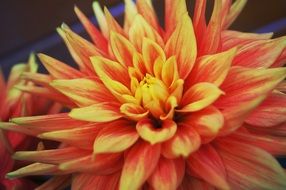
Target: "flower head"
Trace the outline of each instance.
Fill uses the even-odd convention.
[[[10,173],[7,177],[19,177],[29,175],[57,175],[39,188],[56,187],[63,184],[68,184],[72,176],[72,189],[114,189],[127,190],[145,188],[160,189],[201,189],[206,188],[229,189],[282,189],[286,187],[285,172],[272,155],[285,155],[285,111],[286,95],[277,89],[284,91],[283,81],[286,75],[286,68],[280,68],[285,62],[285,37],[270,40],[272,34],[252,34],[227,30],[245,4],[246,0],[237,0],[231,5],[231,0],[215,1],[213,13],[208,24],[205,19],[206,0],[196,1],[193,19],[189,16],[184,0],[165,0],[165,28],[160,27],[151,0],[138,0],[135,5],[131,0],[126,0],[125,22],[123,29],[105,8],[103,12],[96,1],[93,5],[100,27],[100,31],[89,21],[79,9],[75,8],[76,13],[92,39],[92,43],[80,37],[64,24],[58,30],[79,67],[78,71],[51,57],[42,54],[38,55],[50,74],[25,75],[25,78],[41,85],[21,90],[51,98],[71,108],[71,112],[44,116],[15,118],[10,121],[21,126],[20,132],[36,135],[40,138],[58,141],[62,143],[58,149],[50,150],[16,152],[14,159],[35,161],[36,163]],[[8,129],[8,124],[1,124]]]

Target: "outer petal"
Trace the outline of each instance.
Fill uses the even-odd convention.
[[[247,144],[241,141],[240,142],[234,141],[230,138],[226,138],[223,140],[219,141],[216,145],[217,150],[221,157],[224,163],[228,176],[228,181],[232,189],[275,189],[280,190],[285,189],[286,185],[286,176],[284,171],[275,158],[268,153],[263,150]]]
[[[45,183],[42,184],[36,188],[34,189],[37,190],[41,190],[58,189],[56,190],[60,189],[64,189],[67,188],[70,184],[70,180],[71,176],[67,175],[61,175],[59,176],[53,177],[45,182]]]
[[[198,60],[197,61],[191,73],[186,80],[185,84],[185,88],[187,89],[192,85],[201,82],[207,82],[212,83],[218,86],[220,86],[226,77],[228,73],[232,63],[232,61],[234,57],[236,52],[236,48],[234,48],[227,51],[213,55],[210,55],[202,57]]]
[[[254,42],[251,43],[246,45],[239,48],[237,54],[234,59],[233,62],[234,65],[242,66],[250,68],[261,68],[259,67],[267,68],[271,66],[275,62],[282,52],[285,47],[285,42],[286,38],[285,37],[272,40],[262,40]]]
[[[184,174],[184,170],[185,164],[184,160],[180,159],[180,158],[176,160],[167,159],[163,157],[161,157],[156,168],[150,177],[148,181],[154,190],[171,190],[176,189],[181,182]]]
[[[275,86],[285,78],[286,73],[286,69],[282,68],[272,69],[249,69],[245,68],[235,67],[230,72],[225,81],[220,88],[227,94],[216,101],[216,106],[221,109],[223,114],[225,118],[225,127],[221,130],[221,134],[226,134],[235,130],[240,127],[244,120],[252,110],[258,106],[270,91],[271,92]]]
[[[268,127],[278,125],[282,123],[286,122],[286,116],[285,118],[286,112],[286,95],[281,93],[272,93],[266,100],[262,102],[262,104],[258,107],[250,114],[246,120],[247,123],[255,126]]]
[[[78,105],[81,107],[88,106],[98,103],[103,102],[109,102],[114,100],[114,98],[102,83],[98,81],[90,79],[82,78],[76,78],[78,79],[66,80],[55,80],[50,83],[50,85],[64,94],[70,98]]]
[[[165,157],[170,158],[176,158],[180,156],[187,157],[193,152],[194,152],[200,147],[201,141],[200,137],[196,131],[190,126],[184,125],[179,125],[177,131],[177,133],[169,140],[163,143],[162,148],[162,153]]]
[[[230,26],[240,13],[246,4],[247,2],[247,0],[236,0],[234,4],[232,5],[228,14],[223,24],[223,28],[228,28]]]
[[[173,33],[166,43],[165,50],[167,56],[169,57],[175,55],[178,63],[178,69],[180,77],[180,78],[185,79],[191,71],[193,67],[197,54],[197,47],[196,40],[192,23],[191,19],[188,15],[187,13],[182,16],[181,21],[178,25]]]
[[[100,103],[89,106],[88,107],[78,108],[73,109],[69,114],[70,117],[75,119],[80,120],[94,122],[105,122],[117,120],[123,116],[119,111],[119,106],[120,105],[109,102],[102,102],[104,103]]]
[[[134,126],[128,123],[123,121],[119,122],[121,121],[110,124],[110,125],[103,128],[99,133],[96,138],[94,142],[93,149],[93,153],[95,154],[106,153],[121,152],[127,149],[133,145],[136,142],[139,137]]]
[[[160,156],[160,145],[153,145],[153,146],[146,142],[142,141],[133,146],[126,156],[124,165],[122,171],[119,188],[121,190],[136,190],[142,186],[143,184],[153,172],[156,166]]]
[[[183,96],[180,107],[182,107],[183,108],[179,109],[175,111],[182,112],[193,112],[201,110],[209,106],[219,98],[223,93],[218,87],[210,83],[205,82],[201,82],[194,85],[190,88],[187,91]]]
[[[218,188],[219,189],[230,189],[226,179],[226,174],[225,170],[224,165],[219,155],[214,148],[210,145],[203,145],[199,150],[189,156],[188,161],[187,161],[190,171],[191,174],[195,174],[195,176],[198,176],[212,185]]]
[[[74,175],[71,188],[73,190],[87,190],[91,189],[106,190],[113,190],[117,189],[118,184],[120,175],[118,172],[110,175],[102,175],[104,176],[90,174],[86,173],[78,174]]]
[[[186,175],[183,182],[181,186],[178,190],[215,190],[215,187],[212,186],[208,183],[202,180],[198,179],[194,177],[189,177],[191,176]]]

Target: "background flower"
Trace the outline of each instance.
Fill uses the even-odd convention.
[[[149,1],[139,0],[135,6],[131,1],[126,1],[126,11],[124,29],[119,25],[106,9],[102,11],[98,4],[94,4],[101,32],[93,26],[79,10],[74,9],[93,40],[93,44],[76,35],[65,24],[58,30],[79,67],[78,71],[46,55],[39,56],[51,75],[35,74],[24,75],[26,79],[41,85],[33,87],[17,86],[22,90],[54,99],[74,109],[69,113],[35,117],[15,118],[11,122],[24,127],[16,129],[24,133],[35,135],[41,138],[59,141],[63,143],[59,149],[16,153],[14,158],[39,162],[8,174],[9,177],[19,177],[27,175],[58,174],[40,188],[53,187],[68,183],[72,173],[72,189],[117,189],[136,189],[140,188],[167,189],[201,189],[205,187],[224,189],[285,189],[285,173],[279,164],[271,155],[284,155],[285,141],[282,133],[277,134],[269,133],[270,129],[277,128],[284,130],[285,117],[284,94],[275,89],[285,78],[286,70],[280,67],[285,61],[285,38],[271,39],[271,34],[253,34],[230,31],[226,29],[234,20],[246,2],[242,0],[235,1],[230,9],[230,1],[215,1],[214,10],[209,22],[205,21],[205,1],[197,1],[193,21],[189,17],[184,1],[166,1],[166,17],[164,30],[158,23],[154,10]],[[9,124],[2,124],[2,128],[9,129]],[[267,142],[275,142],[275,146]]]

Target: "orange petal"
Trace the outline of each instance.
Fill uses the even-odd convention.
[[[194,29],[196,34],[196,38],[198,43],[196,44],[200,44],[204,36],[206,29],[206,20],[205,16],[206,4],[206,0],[202,0],[198,1],[195,1],[195,5],[193,21]]]
[[[126,36],[124,31],[122,27],[120,26],[116,20],[109,11],[106,7],[104,7],[104,11],[107,24],[110,34],[113,31],[120,34],[124,36]]]
[[[240,13],[246,4],[247,2],[247,0],[236,0],[231,7],[229,12],[226,18],[225,19],[224,23],[221,24],[223,24],[223,28],[225,29],[229,27],[234,21]]]
[[[197,150],[199,147],[201,143],[200,137],[196,131],[190,126],[184,125],[179,125],[177,129],[177,133],[169,140],[163,143],[162,150],[162,154],[167,158],[176,158],[180,156],[187,157],[193,152]]]
[[[116,172],[116,173],[108,175],[97,175],[86,173],[75,174],[72,181],[71,188],[73,190],[95,189],[113,190],[117,189],[120,176],[120,173]]]
[[[96,103],[113,101],[115,99],[114,98],[102,83],[98,81],[90,79],[84,78],[76,78],[78,79],[64,80],[55,80],[50,83],[50,85],[68,97],[81,107],[89,106]]]
[[[127,103],[123,104],[120,108],[121,113],[122,113],[127,117],[132,120],[137,121],[142,120],[140,119],[146,118],[149,113],[148,109],[147,111],[143,108],[137,104],[131,103]]]
[[[141,138],[151,143],[152,144],[154,144],[166,141],[171,138],[172,138],[175,133],[176,133],[177,127],[176,123],[174,121],[170,120],[166,120],[162,121],[162,124],[157,124],[153,122],[149,119],[145,119],[140,121],[139,121],[136,126],[136,129]],[[160,126],[155,126],[158,125]]]
[[[87,122],[76,120],[73,119],[69,117],[67,113],[59,113],[61,114],[56,114],[41,116],[21,117],[11,119],[10,121],[19,125],[24,128],[25,127],[30,128],[33,130],[37,130],[45,132],[52,131],[60,130],[69,129],[80,127],[86,124],[87,124]]]
[[[247,123],[255,126],[268,127],[274,126],[286,122],[286,116],[285,118],[286,110],[286,95],[281,93],[272,93],[269,97],[264,100],[260,106],[259,106],[247,117],[246,122]]]
[[[163,62],[164,60],[165,62],[166,58],[165,54],[163,50],[158,44],[151,40],[147,38],[144,38],[142,43],[142,53],[145,66],[145,67],[149,74],[153,74],[155,61],[160,57]]]
[[[94,1],[92,4],[93,11],[95,15],[97,22],[102,33],[107,39],[109,35],[109,30],[107,22],[107,20],[101,7],[98,1]]]
[[[74,8],[74,10],[77,16],[81,22],[85,29],[88,33],[92,40],[96,45],[96,46],[102,48],[106,53],[108,49],[108,44],[107,40],[102,34],[93,24],[81,11],[76,5]]]
[[[187,13],[187,8],[185,0],[180,0],[176,1],[172,0],[165,0],[165,14],[166,12],[165,19],[165,28],[167,32],[166,37],[167,40],[168,38],[173,31],[174,29],[181,20],[183,15],[186,13]]]
[[[195,129],[197,133],[201,136],[203,143],[209,138],[211,138],[215,137],[224,124],[224,118],[221,112],[216,108],[212,106],[210,106],[200,111],[192,113],[184,118],[182,122],[187,125],[190,126]]]
[[[177,60],[178,65],[178,69],[180,78],[185,79],[191,71],[195,61],[197,54],[197,49],[196,40],[195,36],[191,19],[186,12],[180,19],[181,21],[178,25],[173,33],[166,43],[165,50],[167,56],[169,57],[175,55]]]
[[[94,127],[86,126],[88,127],[83,127],[71,129],[55,131],[42,133],[43,134],[38,135],[39,138],[52,140],[61,142],[85,149],[89,149],[88,150],[92,149],[93,144],[95,139],[99,132],[102,127],[100,126],[92,126]]]
[[[139,14],[138,13],[135,17],[133,22],[129,30],[129,38],[130,40],[134,45],[137,49],[139,51],[143,50],[142,49],[142,46],[143,40],[145,37],[155,42],[162,47],[163,45],[163,41],[162,39],[155,29],[150,26],[148,22]]]
[[[17,170],[6,174],[6,177],[10,179],[23,177],[25,176],[29,176],[46,175],[51,175],[60,174],[64,174],[64,172],[58,170],[57,166],[55,165],[49,164],[35,163],[21,168]]]
[[[110,153],[121,152],[127,149],[133,145],[137,140],[139,137],[134,126],[129,124],[125,122],[117,122],[105,127],[101,130],[100,131],[95,140],[93,146],[93,153],[95,154],[106,153]]]
[[[213,54],[219,51],[221,47],[221,30],[222,18],[223,10],[222,1],[215,1],[213,10],[212,15],[209,22],[205,33],[202,40],[199,45],[199,50],[198,54],[201,56],[202,55]]]
[[[152,5],[152,3],[148,3],[148,1],[144,0],[138,0],[136,4],[137,6],[138,11],[145,19],[156,31],[160,33],[162,29],[160,27],[156,14]]]
[[[176,111],[181,112],[193,112],[201,110],[209,106],[210,105],[220,97],[223,93],[219,88],[211,83],[203,82],[194,85],[190,88],[187,91],[183,96],[181,103],[181,109],[176,110]]]
[[[238,142],[231,139],[233,138],[225,138],[219,141],[216,145],[216,149],[223,160],[226,170],[229,182],[231,189],[284,189],[286,186],[286,177],[284,169],[280,165],[274,157],[265,151],[261,149],[251,145],[247,144],[242,141]]]
[[[230,188],[226,180],[226,174],[223,161],[222,160],[219,155],[214,148],[210,145],[204,145],[197,151],[190,156],[187,161],[189,167],[190,173],[196,175],[194,176],[198,176],[207,182],[216,187],[219,189],[226,189],[224,190],[230,189]]]
[[[227,51],[220,53],[212,55],[208,55],[200,58],[201,59],[198,59],[191,73],[186,80],[185,88],[187,89],[192,85],[201,82],[207,82],[215,84],[216,86],[220,86],[226,77],[228,73],[232,63],[234,57],[236,52],[236,48],[234,48]]]
[[[182,184],[178,190],[215,190],[215,187],[212,186],[208,183],[204,181],[197,178],[186,175],[184,179]]]
[[[113,53],[118,61],[120,63],[124,66],[133,66],[132,60],[133,54],[137,53],[136,52],[136,50],[134,46],[123,36],[117,33],[113,32],[111,32],[110,37],[111,48]]]
[[[235,130],[240,127],[243,122],[250,112],[260,104],[266,97],[266,95],[274,89],[276,85],[284,79],[286,75],[286,68],[268,69],[250,69],[244,68],[236,67],[231,69],[229,74],[222,85],[221,84],[221,89],[225,92],[225,96],[222,96],[215,104],[222,112],[225,118],[225,126],[221,129],[221,134],[226,134]]]
[[[230,30],[225,30],[223,31],[222,32],[222,50],[225,51],[231,48],[238,46],[245,45],[251,43],[255,41],[261,40],[265,40],[270,39],[273,35],[273,33],[264,33],[260,34],[252,33],[248,33]]]
[[[115,154],[100,154],[95,156],[95,157],[92,155],[69,161],[61,163],[58,167],[59,167],[59,169],[67,173],[79,173],[77,172],[84,173],[91,173],[91,172],[96,175],[108,175],[113,173],[119,170],[122,166],[123,161],[122,156],[122,155],[117,153]]]
[[[185,163],[184,160],[180,159],[175,160],[167,159],[163,157],[162,156],[158,162],[157,166],[154,171],[150,177],[148,181],[152,188],[156,190],[171,190],[176,189],[182,180],[182,178],[184,174],[184,167]],[[178,180],[179,177],[179,182]]]
[[[92,105],[87,107],[79,108],[72,109],[72,110],[69,114],[70,117],[75,119],[80,120],[94,122],[105,122],[117,120],[123,116],[119,111],[119,105],[111,102],[102,102],[104,103],[100,103]]]
[[[51,164],[56,164],[70,160],[86,156],[91,154],[91,151],[89,151],[73,147],[66,147],[68,148],[63,148],[51,150],[31,151],[20,151],[16,152],[13,156],[13,159],[19,160],[23,160]]]
[[[158,144],[154,145],[150,145],[149,143],[142,141],[140,141],[132,147],[130,151],[127,153],[122,171],[120,181],[119,188],[120,190],[133,189],[137,189],[141,187],[153,172],[156,166],[160,156],[160,145]]]
[[[271,66],[275,62],[282,52],[285,47],[285,40],[286,38],[277,38],[279,39],[269,40],[262,40],[254,42],[251,43],[246,45],[239,48],[237,53],[233,61],[233,65],[236,65],[251,68],[261,68],[259,67],[267,68]]]
[[[35,85],[39,85],[43,86],[48,87],[50,82],[52,81],[52,77],[50,75],[46,74],[35,73],[27,72],[23,72],[21,75],[21,79],[33,82]]]

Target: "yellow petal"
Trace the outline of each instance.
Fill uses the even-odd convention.
[[[184,14],[180,19],[181,21],[176,28],[174,32],[168,40],[165,47],[165,51],[167,56],[169,57],[175,55],[178,65],[178,69],[180,78],[185,79],[191,71],[197,56],[197,48],[196,39],[191,19],[188,15],[188,13]]]
[[[124,103],[126,104],[122,104],[122,106],[120,108],[121,113],[122,113],[127,117],[132,120],[137,121],[142,120],[140,119],[146,118],[149,113],[148,109],[147,111],[139,105],[138,104],[130,103]]]
[[[96,138],[94,142],[93,149],[93,154],[108,153],[112,153],[121,152],[127,149],[133,145],[137,140],[139,137],[134,126],[131,125],[123,122],[117,122],[103,128],[99,133]]]
[[[109,102],[102,102],[104,103],[100,103],[92,105],[87,107],[79,108],[72,109],[72,110],[69,114],[70,117],[76,119],[85,121],[96,122],[105,122],[117,120],[123,116],[119,111],[119,105],[114,103]]]
[[[201,82],[203,83],[198,83],[194,85],[190,88],[187,91],[183,96],[181,103],[182,108],[177,110],[179,112],[192,112],[201,110],[205,108],[215,102],[223,93],[218,87],[210,83],[209,83]]]
[[[158,124],[149,119],[145,119],[140,121],[139,121],[136,126],[136,129],[141,138],[151,143],[152,144],[163,142],[173,137],[173,136],[176,132],[177,128],[177,126],[175,122],[171,120],[166,120],[161,123]]]

